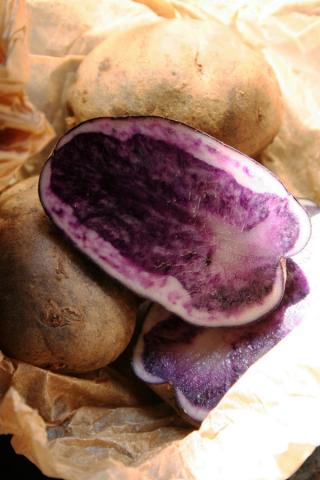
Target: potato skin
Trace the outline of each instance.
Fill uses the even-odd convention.
[[[136,315],[139,301],[136,296],[101,271],[68,243],[46,216],[38,198],[38,177],[33,177],[16,185],[0,197],[0,347],[6,355],[44,368],[69,372],[83,372],[97,369],[110,363],[126,348],[134,331]]]
[[[175,410],[178,415],[187,423],[199,428],[201,422],[198,422],[187,415],[184,411],[179,404],[177,399],[175,390],[172,384],[168,383],[163,383],[161,384],[148,384],[152,391],[156,394]]]
[[[254,156],[269,144],[279,129],[281,120],[281,95],[275,75],[260,53],[248,46],[233,30],[213,20],[206,20],[182,19],[162,20],[146,25],[132,27],[123,31],[111,32],[107,39],[91,52],[80,65],[76,81],[69,93],[69,103],[77,122],[99,116],[155,115],[180,121],[211,135],[249,155]]]

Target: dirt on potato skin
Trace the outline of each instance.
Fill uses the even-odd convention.
[[[123,31],[114,31],[84,59],[79,68],[76,81],[70,90],[68,103],[76,123],[98,116],[158,116],[182,122],[209,134],[251,156],[255,156],[269,144],[280,128],[282,113],[281,93],[274,73],[261,54],[249,46],[231,29],[213,20],[208,21],[185,19],[164,20],[141,26],[134,26]]]
[[[109,277],[70,244],[49,220],[43,210],[38,197],[38,177],[32,177],[14,186],[0,197],[0,349],[9,356],[47,369],[78,373],[94,370],[112,362],[123,352],[132,337],[135,326],[136,315],[140,299],[117,282]]]

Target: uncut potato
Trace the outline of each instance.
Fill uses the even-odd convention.
[[[180,18],[160,21],[152,24],[132,27],[110,33],[107,39],[86,56],[79,68],[77,78],[69,94],[69,105],[76,122],[100,116],[154,115],[180,121],[212,135],[252,157],[263,150],[271,141],[279,129],[281,118],[281,94],[272,70],[260,54],[247,45],[230,29],[214,21],[204,21]]]
[[[32,177],[16,185],[0,197],[0,348],[5,354],[41,367],[72,372],[83,372],[97,369],[110,363],[125,349],[133,334],[138,303],[137,297],[101,271],[73,248],[62,236],[47,217],[40,204],[37,188],[38,182],[37,177]]]

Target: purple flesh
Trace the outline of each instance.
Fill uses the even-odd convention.
[[[320,288],[319,272],[320,262],[319,246],[320,242],[320,209],[312,219],[312,236],[306,248],[292,259],[287,259],[287,280],[284,296],[278,308],[261,320],[250,324],[234,327],[206,328],[190,325],[158,305],[154,305],[146,315],[145,322],[134,352],[133,368],[138,377],[149,384],[159,384],[166,383],[172,385],[175,393],[177,406],[192,423],[200,423],[217,404],[228,390],[250,366],[266,353],[288,334],[302,321],[313,321],[318,317]]]
[[[62,137],[44,168],[40,180],[40,198],[47,213],[72,241],[107,272],[139,294],[157,302],[193,324],[210,326],[237,325],[253,321],[271,311],[281,301],[285,283],[284,272],[280,260],[299,251],[308,240],[310,228],[308,215],[276,178],[263,167],[247,157],[208,136],[179,123],[157,118],[132,117],[119,119],[96,119],[83,123]]]

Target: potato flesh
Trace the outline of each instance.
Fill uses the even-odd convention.
[[[76,245],[107,272],[141,295],[158,302],[191,323],[210,326],[232,325],[250,322],[267,313],[279,303],[283,294],[285,278],[282,257],[289,256],[300,250],[308,239],[310,226],[307,214],[276,179],[259,164],[211,138],[184,125],[155,117],[129,117],[125,119],[102,118],[86,122],[72,130],[62,138],[42,172],[40,190],[42,202],[49,216]]]
[[[197,327],[187,323],[158,306],[154,305],[146,316],[142,332],[135,349],[133,364],[135,372],[139,378],[146,382],[175,407],[178,411],[192,423],[199,424],[217,404],[225,394],[247,369],[294,329],[302,320],[301,309],[294,307],[301,302],[308,302],[309,285],[303,270],[290,259],[288,263],[288,277],[284,297],[278,308],[259,322],[239,327],[228,328],[224,327],[212,329]],[[165,388],[170,385],[171,389]]]

